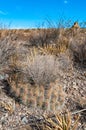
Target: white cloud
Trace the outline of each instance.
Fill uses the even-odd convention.
[[[0,9],[0,14],[5,15],[7,15],[7,12],[5,12],[1,10]]]
[[[67,4],[69,2],[66,0],[64,0],[64,4]]]

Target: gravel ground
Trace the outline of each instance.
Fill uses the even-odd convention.
[[[33,110],[28,109],[27,107],[21,104],[16,103],[14,100],[4,93],[3,88],[4,88],[4,84],[0,83],[0,130],[32,130],[30,129],[36,130],[34,129],[38,130],[40,129],[31,124],[33,124],[38,120],[36,119],[41,119],[42,121],[42,114],[47,114],[42,112],[41,111]],[[70,111],[71,111],[73,118],[73,122],[76,115],[77,116],[79,113],[80,117],[79,122],[77,130],[86,130],[86,69],[81,70],[81,69],[77,68],[79,69],[75,69],[68,73],[65,73],[65,75],[62,74],[61,76],[58,80],[61,85],[63,85],[65,91],[67,95],[65,101],[64,111],[68,109]]]

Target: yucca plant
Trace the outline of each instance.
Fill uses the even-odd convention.
[[[59,114],[55,115],[55,117],[56,121],[52,120],[52,118],[47,119],[47,122],[51,124],[52,128],[49,128],[49,126],[46,127],[50,129],[48,130],[76,130],[78,125],[79,115],[77,118],[74,124],[72,124],[72,119],[70,118],[72,118],[70,113],[68,112],[67,114],[61,115],[57,115]]]
[[[72,117],[71,113],[67,112],[67,114],[57,114],[53,115],[55,114],[50,115],[46,115],[42,114],[40,119],[36,116],[37,117],[33,116],[33,123],[29,125],[34,129],[35,127],[36,129],[37,130],[41,130],[39,129],[44,130],[77,130],[78,127],[79,117],[78,115],[74,123],[72,123]]]

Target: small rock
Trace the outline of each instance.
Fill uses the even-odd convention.
[[[27,117],[22,117],[21,119],[23,124],[27,124],[28,122],[28,121]]]
[[[78,88],[78,86],[77,85],[73,85],[73,88],[77,90]]]

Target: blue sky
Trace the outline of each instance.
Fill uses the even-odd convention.
[[[79,21],[86,21],[86,0],[0,0],[0,23],[3,23],[7,25],[11,24],[10,26],[13,28],[33,28],[39,26],[41,26],[41,23],[44,23],[42,22],[47,20],[45,19],[49,19],[55,22],[56,22],[61,18],[65,20],[66,19],[70,19],[74,21],[78,20]]]

